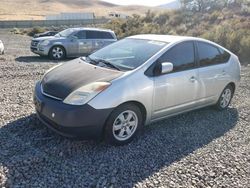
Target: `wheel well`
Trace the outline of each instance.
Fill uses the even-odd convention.
[[[57,45],[54,45],[50,48],[49,53],[50,55],[52,48],[53,48],[57,46],[62,47],[65,53],[65,58],[67,56],[67,52],[64,46],[59,44],[55,44]]]
[[[147,112],[145,106],[141,103],[137,101],[129,101],[125,102],[114,108],[113,110],[118,107],[125,104],[133,104],[139,107],[139,108],[142,113],[143,120],[143,124],[144,124],[146,120]],[[103,127],[102,132],[102,140],[103,138],[105,129],[107,120],[109,118],[107,118]]]
[[[123,103],[120,105],[129,104],[133,104],[137,106],[137,108],[138,106],[142,114],[143,120],[143,125],[145,123],[147,115],[147,112],[145,106],[141,103],[137,101],[130,101]]]
[[[230,85],[233,89],[233,94],[235,91],[235,83],[231,82],[227,85]]]

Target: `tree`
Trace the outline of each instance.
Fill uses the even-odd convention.
[[[143,20],[144,21],[147,23],[149,23],[153,22],[154,16],[155,18],[155,13],[154,13],[149,10],[146,12],[146,14]]]
[[[196,11],[201,12],[205,10],[208,3],[209,2],[212,0],[208,1],[202,0],[181,0],[181,4],[184,9],[187,9]]]
[[[168,13],[163,13],[161,14],[156,17],[155,16],[154,22],[155,22],[160,25],[161,25],[165,24],[168,19],[169,21],[169,17]]]
[[[194,11],[202,12],[207,11],[213,9],[213,10],[222,8],[230,6],[240,6],[245,5],[249,6],[250,5],[250,1],[248,0],[181,0],[181,2],[182,8]]]

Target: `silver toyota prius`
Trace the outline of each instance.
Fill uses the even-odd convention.
[[[99,50],[87,57],[82,57],[56,66],[49,70],[35,86],[34,102],[38,118],[46,125],[55,131],[67,137],[78,137],[86,139],[103,138],[108,142],[115,145],[122,145],[130,142],[139,133],[143,126],[168,117],[207,106],[215,106],[219,111],[227,108],[240,82],[240,64],[237,56],[226,49],[210,41],[198,38],[162,35],[136,35],[121,40]]]

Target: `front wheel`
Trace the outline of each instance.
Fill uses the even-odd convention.
[[[105,138],[107,142],[113,145],[123,145],[128,143],[132,141],[142,127],[143,121],[142,114],[140,110],[136,105],[130,104],[125,104],[116,108],[111,114],[107,121],[106,126],[105,134]]]
[[[50,58],[56,60],[61,60],[65,58],[66,57],[66,53],[64,48],[61,46],[54,46],[50,49],[49,56]]]
[[[222,110],[226,109],[229,105],[233,96],[233,87],[231,85],[227,85],[229,86],[226,86],[222,92],[218,101],[216,105],[216,107],[218,110]]]

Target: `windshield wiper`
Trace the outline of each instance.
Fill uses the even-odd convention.
[[[86,59],[90,64],[97,65],[98,63],[98,61],[93,59],[88,56],[87,55]]]
[[[115,65],[108,61],[103,59],[96,59],[98,60],[94,60],[99,63],[100,62],[108,66],[117,70],[121,71],[121,69]]]
[[[106,64],[105,65],[117,70],[121,71],[121,69],[115,65],[108,61],[103,59],[95,59],[91,58],[88,56],[87,55],[86,59],[90,64],[97,65],[100,63]]]

